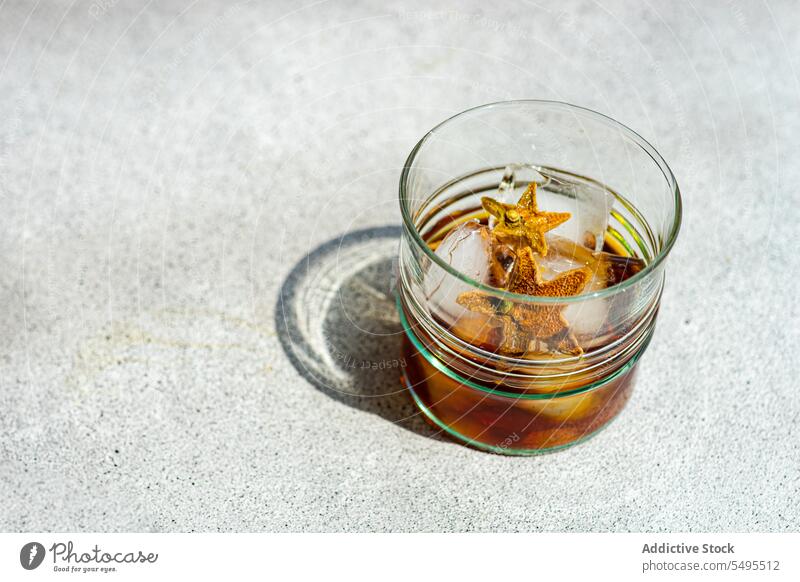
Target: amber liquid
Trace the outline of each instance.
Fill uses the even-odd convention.
[[[503,379],[504,372],[498,369],[489,382],[486,378],[487,361],[474,361],[474,369],[464,368],[464,358],[459,360],[458,375],[486,388],[482,390],[466,385],[441,371],[424,356],[406,336],[402,347],[405,359],[404,381],[429,422],[444,433],[464,443],[497,453],[515,454],[530,454],[563,447],[592,435],[614,418],[626,404],[633,389],[636,366],[629,360],[635,356],[620,347],[621,357],[615,359],[609,353],[609,360],[615,360],[605,373],[601,367],[585,374],[571,373],[569,379],[543,388],[540,383],[530,391],[517,382],[507,384]],[[486,347],[497,343],[496,338],[486,337],[485,325],[479,333],[471,333],[468,326],[449,326],[450,331],[475,347]],[[426,240],[433,249],[444,235],[439,227],[458,222],[463,212],[443,219],[442,224],[428,231],[438,234]],[[626,267],[614,271],[615,284],[625,280],[640,270],[642,263],[633,262]],[[409,320],[410,327],[414,329],[416,338],[426,349],[433,346],[433,341],[420,326]],[[580,389],[595,382],[600,386],[577,394],[552,398],[541,397]],[[607,334],[605,344],[611,345],[624,334],[621,329],[617,334]],[[604,251],[624,256],[611,244],[604,244]],[[439,364],[451,370],[454,363],[439,359]],[[409,310],[403,308],[405,316],[409,319]]]
[[[553,449],[573,443],[594,433],[617,415],[630,397],[636,368],[632,368],[600,388],[576,395],[546,400],[533,400],[494,395],[466,386],[439,371],[405,337],[403,349],[408,365],[404,371],[406,381],[422,408],[429,423],[461,441],[500,452]],[[497,389],[502,390],[503,386],[498,384]]]

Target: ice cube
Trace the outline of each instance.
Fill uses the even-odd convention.
[[[476,220],[472,220],[457,227],[446,236],[434,252],[453,268],[471,279],[487,285],[503,288],[507,282],[508,275],[513,267],[513,254],[510,249],[504,245],[494,244],[489,228]],[[461,293],[474,290],[474,287],[452,275],[436,264],[432,262],[425,278],[425,290],[431,311],[449,324],[454,324],[458,318],[467,315],[464,308],[455,301]]]
[[[457,227],[447,234],[435,251],[437,255],[459,272],[482,283],[487,278],[489,269],[489,255],[491,243],[491,236],[488,228],[476,220],[471,220]]]
[[[564,272],[578,268],[587,267],[592,271],[592,277],[581,293],[589,293],[606,287],[612,283],[612,276],[610,254],[602,252],[594,252],[568,238],[548,233],[546,238],[548,246],[548,254],[544,257],[537,255],[536,259],[541,268],[543,277],[547,279],[551,279]]]
[[[548,238],[548,253],[546,257],[537,257],[544,279],[551,279],[559,274],[576,268],[587,267],[592,271],[592,276],[582,293],[590,293],[607,287],[612,281],[611,262],[607,253],[594,253],[583,246],[565,238],[550,234]],[[602,329],[607,319],[608,309],[605,299],[597,298],[568,304],[563,311],[564,316],[570,324],[570,328],[579,340],[579,344],[583,345],[580,340],[585,341],[596,336]]]
[[[570,212],[571,218],[550,232],[554,234],[577,242],[594,251],[601,251],[603,247],[604,236],[607,229],[609,216],[614,202],[614,196],[606,188],[587,182],[578,183],[561,178],[552,177],[546,189],[559,195],[549,195],[539,203],[540,208],[544,208],[549,212]]]
[[[565,271],[586,266],[592,271],[592,277],[581,294],[586,294],[613,286],[644,268],[645,264],[641,259],[633,257],[625,257],[600,251],[594,252],[568,239],[548,234],[548,256],[536,258],[542,268],[542,274],[545,279],[550,279]],[[595,345],[601,345],[607,340],[606,335],[612,331],[608,328],[611,307],[619,308],[620,303],[630,301],[631,297],[623,294],[608,298],[594,298],[568,304],[562,312],[582,348],[586,351]]]

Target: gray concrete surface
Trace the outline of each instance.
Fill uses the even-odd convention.
[[[380,3],[343,1],[242,3],[117,1],[11,2],[0,9],[0,530],[206,531],[311,530],[797,531],[800,520],[800,398],[798,390],[798,248],[800,131],[798,65],[800,16],[792,2],[441,2]],[[473,451],[440,439],[419,421],[396,386],[397,334],[386,287],[394,228],[399,222],[396,189],[401,165],[416,140],[438,121],[472,105],[509,98],[547,98],[581,104],[613,116],[646,136],[671,164],[685,195],[685,224],[670,264],[658,331],[645,357],[637,391],[623,415],[607,430],[581,447],[538,458],[506,458]],[[382,368],[357,369],[347,363],[387,364]]]

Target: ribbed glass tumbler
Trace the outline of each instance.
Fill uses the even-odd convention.
[[[495,453],[525,455],[550,451],[578,443],[596,433],[620,413],[632,393],[638,362],[652,337],[664,282],[664,261],[675,241],[681,221],[680,193],[675,178],[663,158],[639,135],[604,115],[563,103],[531,100],[490,104],[459,113],[427,133],[410,154],[400,180],[400,201],[403,223],[397,305],[405,331],[403,379],[415,403],[430,422],[457,441]],[[481,202],[487,195],[511,204],[534,186],[539,209],[570,213],[571,219],[546,234],[550,252],[539,259],[544,279],[561,268],[559,261],[594,268],[592,279],[579,295],[569,296],[536,296],[512,291],[497,283],[497,271],[521,258],[507,257],[488,242],[486,233],[494,221]]]

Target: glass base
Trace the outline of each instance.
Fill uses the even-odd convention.
[[[440,430],[451,439],[457,442],[482,451],[496,454],[512,456],[531,456],[547,454],[567,449],[587,441],[609,426],[616,416],[592,432],[571,442],[550,447],[542,448],[525,449],[491,445],[467,437],[441,421],[422,401],[414,388],[404,369],[402,373],[402,379],[415,404],[431,425]]]

